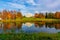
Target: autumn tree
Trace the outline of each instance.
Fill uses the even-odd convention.
[[[12,12],[12,19],[16,19],[16,16],[17,12],[15,10],[10,12]]]
[[[38,13],[40,14],[36,13],[35,13],[34,17],[37,18],[44,18],[46,17],[42,14],[44,13]]]
[[[16,19],[16,14],[12,14],[12,19]]]
[[[18,18],[22,18],[22,13],[21,12],[17,12],[16,17]]]
[[[34,17],[37,18],[39,18],[39,14],[37,13],[35,13]]]
[[[7,12],[7,10],[3,10],[2,13],[2,17],[3,19],[7,19],[8,10]]]
[[[56,12],[54,17],[58,19],[60,19],[60,12]]]
[[[8,19],[12,19],[12,14],[9,10],[7,16]]]
[[[45,15],[43,13],[39,13],[39,18],[45,18]]]
[[[0,11],[0,18],[2,18],[2,13]]]

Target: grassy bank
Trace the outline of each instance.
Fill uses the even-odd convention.
[[[50,22],[60,22],[60,19],[48,19],[36,18],[25,18],[19,19],[21,18],[15,18],[17,19],[12,19],[0,20],[0,22],[33,22],[37,21],[37,22],[41,21]]]
[[[6,34],[0,34],[0,39],[3,40],[60,40],[60,33],[54,34],[42,33],[31,33],[33,34],[22,33],[16,34],[12,33],[8,33]]]

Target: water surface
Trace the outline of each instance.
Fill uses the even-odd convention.
[[[29,33],[37,33],[41,32],[48,33],[56,33],[60,32],[60,23],[51,23],[39,22],[28,22],[24,23],[20,22],[15,22],[13,23],[0,23],[0,33],[18,33],[22,32]]]

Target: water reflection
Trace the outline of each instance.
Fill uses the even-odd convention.
[[[27,22],[26,24],[25,22],[25,26],[30,27],[34,24],[32,23]]]
[[[46,27],[52,28],[56,26],[52,23],[48,24],[50,23],[46,23],[45,26]]]
[[[12,32],[19,33],[22,31],[27,33],[31,33],[36,32],[36,33],[41,32],[53,33],[57,33],[60,32],[60,23],[52,23],[40,22],[28,22],[24,23],[20,22],[14,22],[12,23],[0,23],[0,33],[8,33]]]
[[[37,27],[43,27],[44,24],[45,26],[45,22],[34,22],[36,28]]]
[[[60,29],[60,24],[54,24],[56,29]]]

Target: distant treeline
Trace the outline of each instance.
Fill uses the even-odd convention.
[[[44,13],[35,13],[34,17],[39,18],[49,18],[56,19],[60,19],[60,12],[51,13],[53,12],[47,13],[47,11],[44,15]]]
[[[14,11],[16,10],[12,11],[10,11],[4,10],[0,12],[0,18],[5,19],[13,19],[26,17],[27,16],[23,16],[23,14],[19,11]],[[44,13],[33,13],[35,14],[31,17],[34,18],[32,17],[37,18],[51,18],[54,19],[52,18],[56,19],[60,19],[60,12],[51,13],[53,12],[47,13],[47,11],[44,15]],[[26,12],[26,14],[27,14],[27,13]]]

